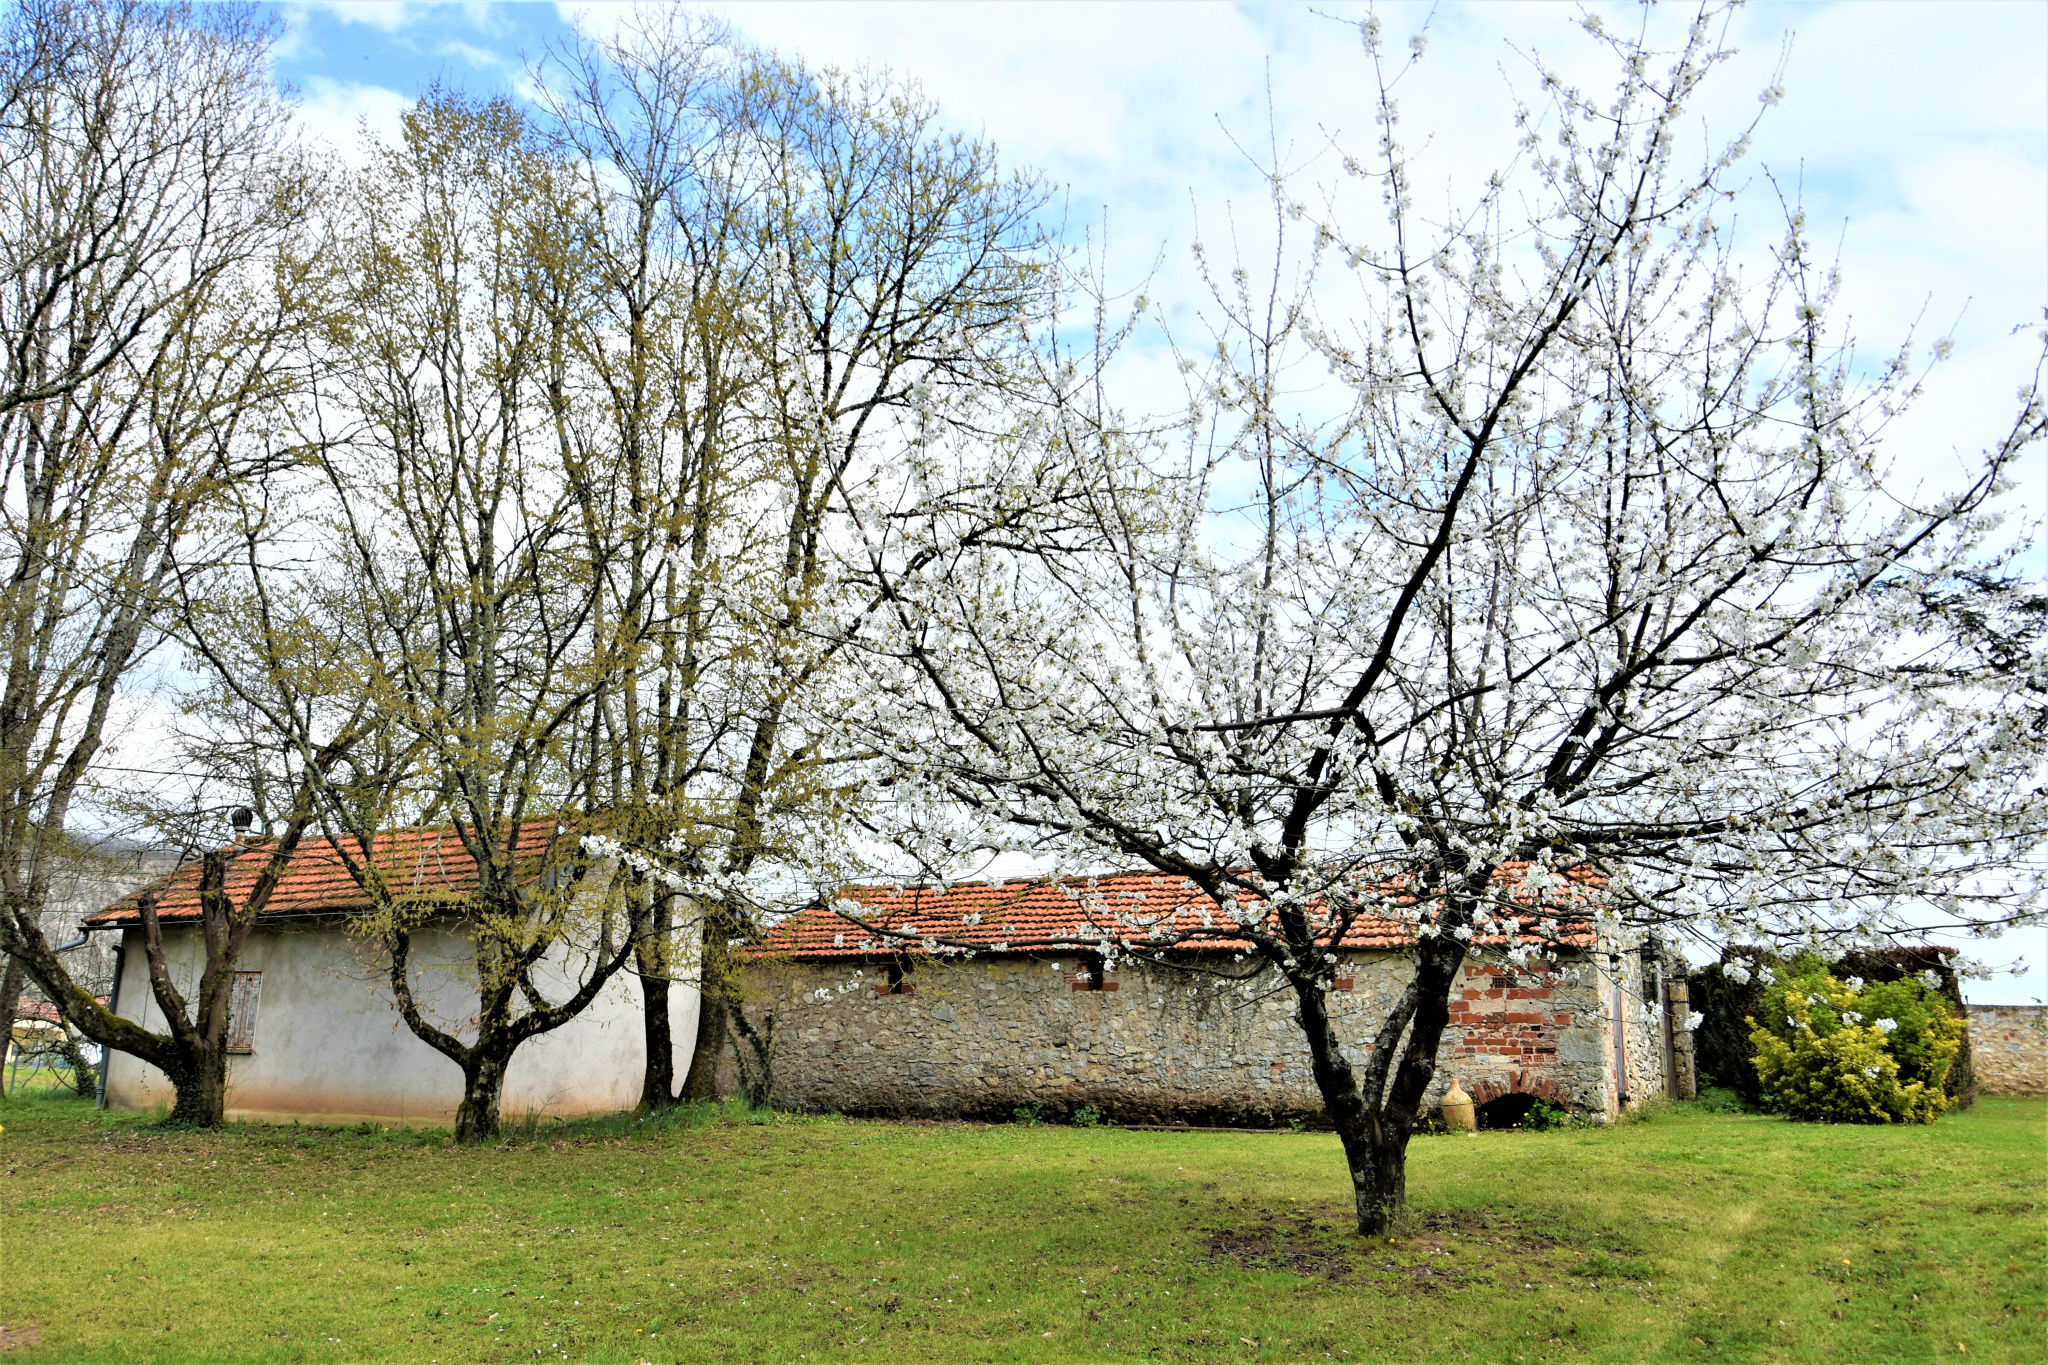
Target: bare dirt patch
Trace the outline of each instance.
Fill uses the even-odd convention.
[[[40,1337],[40,1329],[32,1325],[0,1323],[0,1353],[34,1344]]]
[[[1279,1270],[1334,1282],[1357,1277],[1398,1280],[1414,1292],[1437,1293],[1483,1284],[1530,1289],[1564,1282],[1630,1279],[1631,1263],[1610,1258],[1605,1249],[1620,1240],[1610,1235],[1595,1236],[1584,1245],[1511,1216],[1480,1210],[1410,1213],[1390,1239],[1361,1239],[1352,1231],[1348,1211],[1292,1210],[1267,1214],[1249,1226],[1205,1229],[1204,1247],[1211,1259],[1254,1270]]]
[[[1286,1270],[1305,1277],[1323,1276],[1333,1280],[1341,1278],[1353,1269],[1344,1237],[1312,1216],[1304,1214],[1292,1217],[1269,1216],[1259,1224],[1242,1230],[1210,1229],[1204,1243],[1212,1258],[1229,1261],[1250,1269]]]
[[[1546,1255],[1565,1248],[1567,1243],[1512,1219],[1479,1211],[1454,1211],[1412,1215],[1406,1225],[1408,1243],[1414,1247],[1441,1250],[1466,1246],[1492,1248],[1497,1252],[1511,1252],[1527,1255]]]

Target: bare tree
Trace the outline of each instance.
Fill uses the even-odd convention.
[[[1121,439],[1108,413],[1046,438],[956,451],[956,487],[1017,489],[1063,480],[1088,491],[1088,513],[989,545],[990,499],[931,494],[914,515],[865,524],[864,567],[892,603],[894,631],[872,643],[867,740],[888,758],[897,801],[876,808],[881,831],[938,868],[969,848],[1032,848],[1080,867],[1137,863],[1185,878],[1214,915],[1107,908],[1104,948],[1173,961],[1175,948],[1235,943],[1289,992],[1352,1177],[1360,1232],[1384,1231],[1405,1198],[1405,1150],[1426,1099],[1460,964],[1482,949],[1522,964],[1567,931],[1580,886],[1597,885],[1602,932],[1843,942],[1925,932],[1924,906],[1954,924],[1996,930],[2038,914],[2027,863],[2047,817],[2039,738],[2016,697],[2030,671],[1982,668],[1976,640],[1920,601],[2000,569],[1992,502],[2048,421],[2036,391],[1958,489],[1916,497],[1888,480],[1877,439],[1916,390],[1908,352],[1866,368],[1833,320],[1834,275],[1814,260],[1797,212],[1764,260],[1745,264],[1726,227],[1744,135],[1689,162],[1687,105],[1725,53],[1710,6],[1663,52],[1649,34],[1597,37],[1619,70],[1612,90],[1590,94],[1543,70],[1541,103],[1520,110],[1525,151],[1447,224],[1418,214],[1387,81],[1379,81],[1379,149],[1350,173],[1388,208],[1379,230],[1334,215],[1312,223],[1313,254],[1290,278],[1284,236],[1308,216],[1274,167],[1275,286],[1261,294],[1247,270],[1217,279],[1216,362],[1201,368],[1184,448]],[[1327,1003],[1338,942],[1362,915],[1407,925],[1415,975],[1371,1038],[1341,1038]],[[1325,368],[1347,401],[1335,419],[1290,414],[1287,388],[1305,360]],[[1347,267],[1348,304],[1314,270]]]
[[[733,946],[756,932],[748,881],[765,868],[792,869],[835,840],[835,814],[848,801],[848,753],[823,742],[844,676],[833,661],[876,598],[835,571],[825,547],[835,517],[903,496],[905,420],[968,421],[1036,358],[1020,341],[1049,304],[1053,259],[1037,218],[1046,194],[1032,178],[1001,176],[991,147],[944,136],[927,101],[885,74],[849,79],[735,49],[719,28],[671,15],[645,17],[609,46],[560,53],[544,78],[559,134],[584,165],[603,310],[585,337],[576,406],[603,421],[563,426],[579,483],[615,530],[608,601],[641,653],[612,691],[623,766],[611,779],[616,830],[659,883],[697,907],[697,943],[667,946],[665,920],[642,939],[649,1059],[643,1102],[663,1105],[674,1095],[665,1048],[669,977],[696,976],[701,1014],[687,1090],[707,1098],[742,988]]]
[[[634,648],[609,683],[598,719],[612,737],[609,770],[590,773],[592,791],[606,811],[605,836],[629,855],[626,904],[635,942],[646,1054],[641,1107],[663,1109],[677,1100],[672,1015],[673,983],[704,973],[684,928],[719,896],[706,887],[725,859],[721,804],[704,790],[718,783],[740,714],[732,666],[749,645],[733,606],[749,592],[748,563],[758,555],[761,498],[758,442],[746,406],[760,370],[746,319],[761,254],[745,230],[744,181],[731,105],[742,57],[721,25],[682,12],[638,14],[612,43],[580,45],[552,54],[538,82],[557,137],[577,168],[589,203],[591,308],[553,393],[567,472],[603,591],[600,609]]]
[[[261,184],[287,112],[266,85],[274,22],[253,5],[148,4],[135,0],[31,0],[11,7],[0,25],[0,280],[0,416],[24,404],[49,403],[97,380],[137,348],[147,352],[168,315],[187,307],[247,256],[249,234],[264,227]]]
[[[225,907],[194,1015],[177,1005],[172,1035],[152,1035],[114,1016],[73,981],[41,932],[41,919],[79,801],[88,796],[124,686],[158,643],[179,553],[206,554],[208,515],[224,488],[262,475],[275,456],[257,432],[296,382],[288,360],[307,317],[296,243],[315,186],[287,144],[287,113],[266,79],[271,29],[250,10],[226,9],[200,16],[174,6],[26,4],[6,17],[5,142],[0,236],[8,257],[0,304],[6,375],[0,382],[0,476],[6,523],[0,554],[0,628],[7,640],[7,678],[0,704],[0,947],[10,955],[0,1012],[11,1020],[22,971],[33,977],[70,1023],[94,1041],[147,1055],[179,1082],[178,1118],[217,1123],[217,1097],[208,1090],[238,938]]]
[[[288,775],[307,787],[322,831],[371,906],[356,927],[387,955],[391,988],[406,1026],[462,1070],[456,1138],[467,1143],[495,1135],[505,1071],[522,1043],[574,1019],[633,957],[634,935],[621,929],[610,863],[583,852],[592,824],[592,775],[611,766],[602,699],[630,658],[630,640],[603,610],[602,563],[612,544],[585,536],[552,390],[560,384],[577,317],[588,305],[584,200],[569,172],[510,105],[434,92],[405,114],[399,140],[379,147],[338,213],[334,247],[344,324],[319,358],[310,476],[247,491],[240,501],[241,562],[207,595],[230,604],[241,631],[195,629],[194,642],[226,697],[249,717]],[[416,988],[415,937],[424,926],[454,923],[466,938],[477,1009],[465,1022],[430,1019]],[[461,897],[418,898],[396,873],[390,831],[407,826],[449,827],[467,860]],[[551,975],[569,975],[567,998],[549,998]],[[345,735],[349,746],[336,762],[322,757]]]
[[[777,516],[755,627],[766,646],[732,803],[730,871],[743,875],[773,847],[767,833],[779,798],[809,791],[830,760],[852,756],[833,747],[829,716],[849,701],[833,664],[882,600],[863,579],[838,573],[828,545],[840,518],[886,517],[911,494],[904,451],[937,432],[982,434],[988,413],[1001,410],[1039,376],[1033,328],[1050,314],[1058,281],[1053,245],[1040,218],[1049,194],[1030,174],[1001,172],[993,145],[944,133],[931,103],[884,73],[845,74],[763,59],[751,74],[743,118],[760,179],[750,223],[769,257],[759,314],[768,374],[756,411],[769,447]],[[735,925],[708,918],[704,952],[712,980],[691,1074],[708,1080],[725,1037],[723,1014],[741,1031]]]

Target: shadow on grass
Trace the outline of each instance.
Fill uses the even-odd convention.
[[[644,1137],[651,1138],[715,1127],[794,1125],[844,1122],[839,1117],[802,1114],[749,1105],[745,1100],[734,1100],[683,1103],[661,1110],[636,1111],[562,1119],[531,1112],[503,1119],[498,1146],[508,1146],[568,1142],[616,1141]],[[446,1130],[432,1130],[445,1137]]]
[[[353,1123],[275,1122],[232,1119],[211,1130],[171,1121],[168,1103],[143,1111],[98,1111],[92,1096],[81,1097],[66,1087],[23,1085],[0,1097],[0,1125],[42,1119],[86,1119],[101,1127],[154,1133],[282,1138],[304,1147],[333,1143],[445,1147],[454,1145],[452,1131],[445,1127],[420,1127],[367,1120]],[[681,1103],[660,1111],[631,1111],[563,1119],[532,1112],[505,1115],[496,1141],[488,1144],[502,1149],[654,1139],[717,1127],[804,1125],[844,1122],[839,1117],[801,1114],[748,1105],[744,1100]]]

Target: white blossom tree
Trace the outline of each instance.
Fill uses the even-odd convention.
[[[1361,1233],[1381,1232],[1403,1204],[1406,1147],[1430,1086],[1452,986],[1468,955],[1548,953],[1590,883],[1609,934],[1661,926],[1717,939],[1864,941],[1925,931],[1928,913],[1989,930],[2037,915],[2030,864],[2045,818],[2040,739],[2017,698],[2043,666],[1984,667],[1981,640],[1929,603],[2010,573],[1993,506],[2048,419],[2035,389],[1958,487],[1923,497],[1889,479],[1879,437],[1918,391],[1909,350],[1870,363],[1838,323],[1834,273],[1815,259],[1795,209],[1772,250],[1746,262],[1729,231],[1746,128],[1727,147],[1689,153],[1689,104],[1727,52],[1708,6],[1662,51],[1650,35],[1595,35],[1618,72],[1611,90],[1587,93],[1542,70],[1540,99],[1520,108],[1521,150],[1463,213],[1437,224],[1418,212],[1374,23],[1364,25],[1380,139],[1346,174],[1385,204],[1382,219],[1305,211],[1273,175],[1274,231],[1313,236],[1300,268],[1262,291],[1243,270],[1217,277],[1214,359],[1201,366],[1182,445],[1123,435],[1107,404],[1025,424],[1002,441],[920,447],[922,500],[864,522],[855,557],[893,612],[867,643],[871,703],[855,720],[888,767],[876,832],[940,870],[969,849],[1030,848],[1072,869],[1137,864],[1179,875],[1228,913],[1229,924],[1119,912],[1114,934],[1149,955],[1228,937],[1292,991],[1317,1082],[1348,1159]],[[1327,1004],[1337,942],[1365,914],[1405,919],[1415,937],[1412,980],[1369,1039],[1342,1039]],[[1323,366],[1344,397],[1333,417],[1287,410],[1305,363]]]

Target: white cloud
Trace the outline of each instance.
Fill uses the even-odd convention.
[[[494,36],[508,29],[503,17],[489,0],[303,0],[278,6],[286,25],[275,54],[284,60],[308,56],[307,39],[315,16],[343,24],[370,29],[394,37],[431,16],[460,15],[462,21],[481,36]],[[501,66],[516,59],[455,41],[443,49],[483,67]]]
[[[419,9],[400,0],[366,0],[360,4],[341,4],[335,0],[312,0],[307,4],[281,4],[279,10],[285,19],[285,30],[274,50],[278,59],[298,59],[312,54],[308,44],[315,14],[349,25],[358,25],[384,33],[396,33],[410,22]]]
[[[371,84],[340,82],[314,75],[304,81],[299,107],[300,125],[315,139],[327,145],[345,164],[358,165],[363,161],[365,131],[381,140],[396,137],[400,116],[414,101],[397,91]]]
[[[1759,250],[1780,232],[1765,171],[1803,199],[1822,245],[1842,244],[1845,304],[1869,353],[1886,354],[1925,311],[1928,342],[1964,313],[1956,338],[1969,397],[1949,400],[1946,378],[1932,388],[1927,406],[1951,445],[1982,446],[2009,417],[2010,392],[2031,367],[2003,336],[2048,301],[2048,61],[2048,8],[1990,4],[1760,5],[1737,13],[1730,30],[1739,51],[1696,110],[1715,138],[1733,136],[1758,113],[1757,97],[1784,64],[1785,101],[1762,121],[1751,157],[1756,193],[1738,225]],[[1280,146],[1308,161],[1333,137],[1351,150],[1370,150],[1369,77],[1355,29],[1306,6],[785,3],[729,5],[720,12],[750,38],[818,65],[887,65],[920,83],[954,125],[985,132],[1013,163],[1034,165],[1073,189],[1076,226],[1094,228],[1107,208],[1111,277],[1130,282],[1162,262],[1152,290],[1184,329],[1203,295],[1187,252],[1198,226],[1221,246],[1237,231],[1250,255],[1262,250],[1258,178],[1232,140],[1264,147],[1268,88]],[[1604,52],[1577,27],[1578,5],[1379,5],[1387,51],[1401,55],[1408,34],[1429,23],[1429,51],[1400,85],[1404,135],[1420,156],[1420,202],[1445,207],[1467,200],[1478,177],[1513,153],[1511,85],[1529,91],[1533,53],[1591,89],[1608,79]],[[626,6],[563,4],[564,17],[588,30],[618,23]],[[1634,5],[1601,6],[1612,29],[1644,23]],[[1657,11],[1647,21],[1676,36],[1688,15]],[[1354,221],[1368,221],[1370,195],[1353,200]],[[1335,172],[1326,154],[1309,177]]]
[[[435,44],[434,51],[439,55],[453,56],[460,59],[473,69],[481,71],[501,71],[518,68],[518,60],[515,56],[457,40],[446,40]]]
[[[1866,356],[1881,360],[1916,326],[1921,355],[1938,336],[1954,335],[1956,355],[1931,373],[1922,403],[1885,433],[1900,496],[1952,485],[2013,420],[2015,389],[2030,380],[2039,344],[2013,326],[2040,322],[2048,280],[2048,5],[1937,3],[1756,4],[1734,14],[1728,31],[1739,52],[1714,78],[1694,113],[1721,140],[1746,127],[1781,68],[1786,97],[1762,119],[1749,157],[1752,193],[1732,228],[1748,250],[1768,247],[1784,228],[1766,173],[1807,207],[1813,238],[1843,266],[1842,304]],[[1269,81],[1278,143],[1305,161],[1333,137],[1355,152],[1371,150],[1370,85],[1355,29],[1316,12],[1361,18],[1362,5],[1086,4],[820,4],[780,2],[724,5],[719,11],[752,40],[823,66],[886,65],[920,82],[954,126],[987,133],[1011,162],[1032,165],[1073,188],[1076,228],[1095,228],[1107,208],[1111,280],[1129,285],[1160,263],[1151,287],[1184,344],[1203,349],[1195,315],[1205,299],[1188,253],[1198,225],[1220,247],[1236,228],[1252,256],[1260,245],[1259,180],[1231,140],[1264,145]],[[1532,89],[1529,54],[1539,52],[1566,78],[1596,89],[1608,79],[1599,47],[1575,27],[1578,4],[1379,4],[1388,52],[1428,22],[1428,52],[1400,86],[1404,136],[1422,155],[1421,204],[1455,205],[1514,148],[1510,88]],[[1992,962],[2027,954],[2034,974],[1972,987],[1972,999],[2036,999],[2044,982],[2042,935],[2033,931],[1975,949]],[[1136,405],[1173,403],[1180,383],[1156,342],[1132,356],[1120,372]],[[2048,453],[2036,450],[2007,503],[2017,520],[2040,517],[2048,490]],[[1613,30],[1648,22],[1678,32],[1691,11],[1595,4]],[[588,32],[618,23],[626,6],[563,3],[561,13]],[[1338,200],[1356,223],[1374,211],[1370,194]],[[1326,154],[1310,172],[1328,179],[1336,165]]]
[[[312,13],[317,13],[341,22],[371,27],[386,33],[395,33],[413,20],[425,6],[409,3],[404,0],[309,0],[309,3],[295,3],[283,7],[286,14],[295,20]]]

